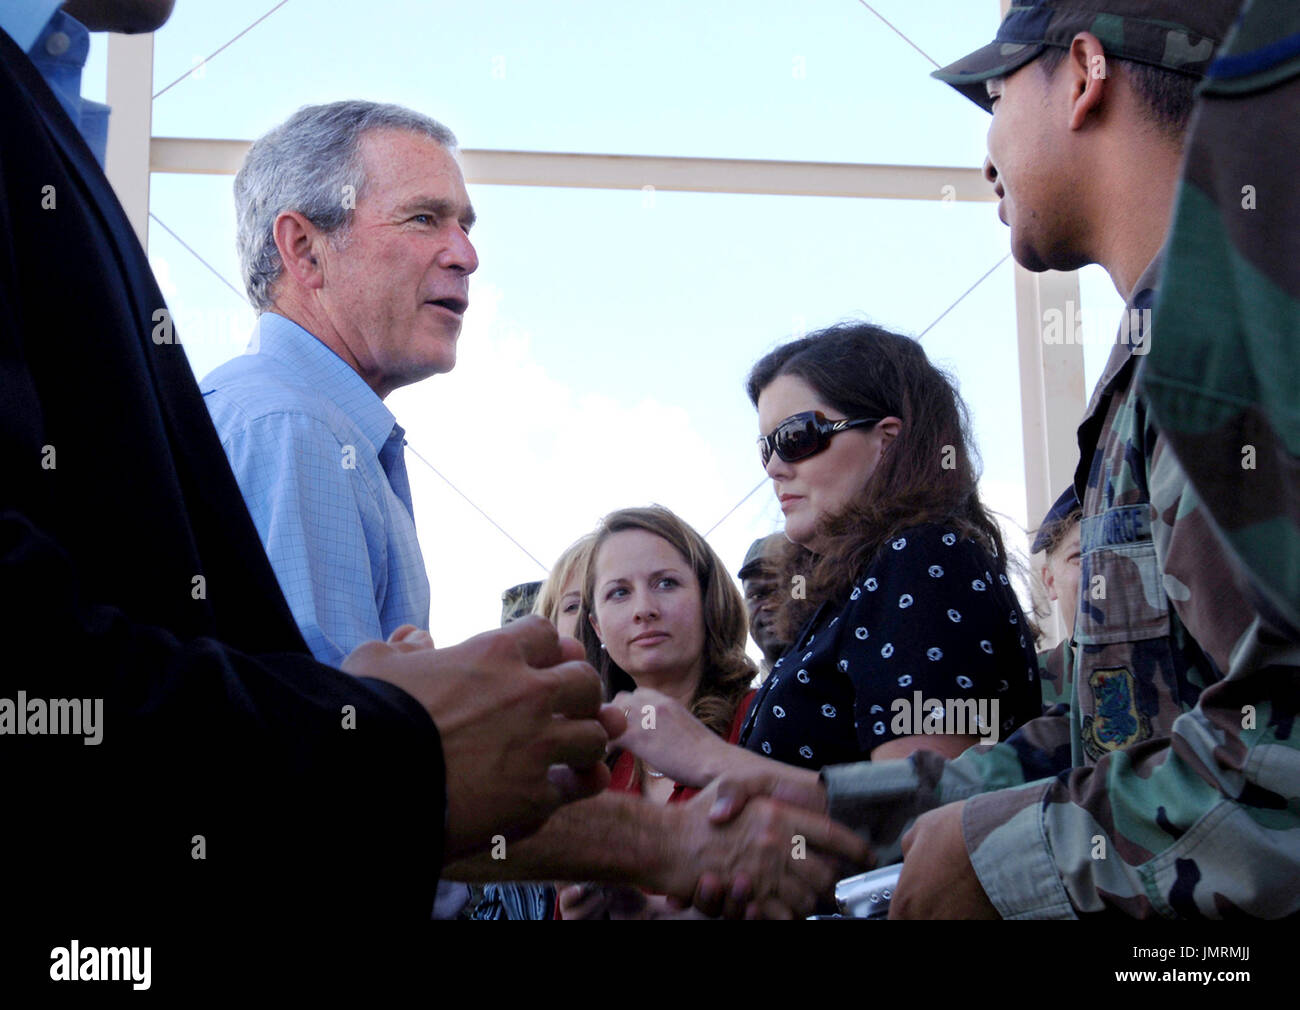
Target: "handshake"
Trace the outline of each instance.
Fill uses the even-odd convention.
[[[660,806],[637,797],[608,792],[607,746],[628,729],[622,708],[602,702],[602,684],[575,641],[559,638],[551,623],[532,616],[449,648],[435,649],[428,633],[404,626],[384,642],[367,642],[348,655],[341,668],[352,675],[385,681],[403,689],[423,706],[439,729],[446,768],[447,819],[444,876],[465,880],[587,880],[644,888],[712,916],[783,918],[808,915],[828,902],[836,878],[870,863],[867,847],[859,837],[826,817],[820,790],[802,790],[778,800],[757,794],[763,787],[717,780],[688,803]]]

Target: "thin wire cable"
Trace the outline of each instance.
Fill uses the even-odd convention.
[[[906,35],[885,18],[869,4],[864,0],[859,0],[860,3],[933,65],[936,69],[940,69],[941,65],[931,57]]]
[[[440,478],[478,512],[506,538],[533,561],[545,573],[549,573],[549,568],[539,560],[466,495],[449,479],[444,475],[407,442],[406,448]]]
[[[917,337],[918,342],[932,329],[1002,265],[1011,255],[1010,251],[1004,256],[961,295],[930,324]]]
[[[222,282],[225,286],[229,288],[244,305],[249,305],[245,294],[241,292],[205,259],[151,211],[148,216],[153,220]]]
[[[203,67],[214,57],[289,2],[289,0],[281,0],[276,5],[212,53],[198,65]],[[155,100],[174,86],[192,75],[197,68],[192,68],[154,94],[151,98]]]
[[[714,523],[704,535],[705,540],[743,504],[768,482],[768,478],[765,477],[743,498],[732,507],[724,516]]]

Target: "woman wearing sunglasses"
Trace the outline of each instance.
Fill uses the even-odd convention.
[[[779,614],[793,642],[759,692],[738,743],[750,752],[815,771],[829,764],[903,757],[922,747],[953,757],[974,743],[1001,739],[1041,711],[1036,659],[1024,617],[1005,572],[1005,549],[996,523],[980,500],[965,407],[948,378],[931,364],[917,341],[866,324],[842,324],[780,347],[755,364],[746,388],[759,414],[760,456],[785,516],[787,539],[813,552],[804,586],[794,585]],[[694,730],[669,735],[632,728],[619,742],[670,771],[697,775],[697,785],[753,761]],[[631,706],[645,701],[644,691],[620,699]]]
[[[720,743],[737,741],[757,671],[746,655],[747,619],[742,598],[721,559],[695,530],[666,508],[655,507],[622,509],[605,517],[590,541],[581,586],[578,634],[592,663],[605,681],[610,695],[643,687],[666,701],[664,720],[679,713]],[[648,902],[640,893],[623,888],[573,887],[561,891],[560,911],[563,918],[598,917],[608,913],[656,917],[669,911],[661,900]],[[628,752],[619,751],[613,763],[610,788],[641,795],[651,803],[684,802],[699,791]],[[648,731],[659,724],[657,708],[650,702],[627,715]]]

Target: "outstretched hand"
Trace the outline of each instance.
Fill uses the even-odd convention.
[[[890,919],[998,919],[999,914],[985,893],[969,857],[962,828],[962,819],[965,803],[961,801],[945,805],[922,815],[902,838],[903,868],[890,905]]]
[[[693,716],[678,700],[650,688],[640,688],[631,692],[624,691],[616,695],[612,704],[626,715],[627,729],[611,745],[630,751],[677,782],[689,787],[702,788],[714,777],[714,766],[726,760],[726,751],[733,748]]]
[[[448,820],[445,859],[450,862],[487,845],[496,833],[515,839],[533,831],[561,804],[603,791],[610,777],[603,760],[608,739],[624,731],[622,711],[601,704],[602,690],[598,675],[584,660],[579,643],[559,639],[552,625],[539,617],[528,617],[449,648],[435,649],[404,634],[397,642],[365,642],[346,658],[341,668],[357,676],[380,679],[400,687],[422,704],[438,727],[445,761]]]
[[[827,793],[816,772],[753,755],[753,760],[735,772],[721,776],[710,785],[709,793],[716,798],[709,815],[715,823],[724,823],[738,815],[754,797],[765,797],[819,814],[825,814],[828,809]]]
[[[706,915],[733,918],[803,918],[831,900],[834,883],[843,876],[870,866],[872,859],[865,841],[827,816],[756,796],[724,824],[716,822],[709,816],[718,798],[712,787],[679,807],[680,821],[675,827],[677,843],[684,853],[674,866],[672,876],[663,890],[679,904],[690,903]]]

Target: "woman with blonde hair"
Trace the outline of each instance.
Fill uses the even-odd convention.
[[[695,530],[664,507],[622,509],[605,517],[593,537],[582,593],[578,632],[592,664],[602,676],[611,699],[621,691],[650,688],[678,700],[707,727],[725,739],[757,671],[745,652],[747,621],[743,601],[722,560]]]
[[[665,721],[687,713],[723,741],[736,743],[751,698],[756,669],[745,653],[748,621],[741,596],[720,558],[696,531],[665,507],[621,509],[605,517],[591,538],[581,593],[577,631],[612,700],[638,689],[638,710],[627,714],[645,728],[655,724],[660,709]],[[639,794],[652,803],[680,803],[698,792],[624,750],[615,752],[610,789]],[[639,895],[626,889],[570,888],[561,893],[560,910],[565,919],[608,914],[612,905],[632,901],[637,915],[647,914]],[[652,902],[650,915],[664,911],[661,904]]]
[[[550,571],[539,590],[533,612],[544,617],[554,624],[562,637],[577,638],[578,615],[581,601],[582,580],[595,533],[588,533],[581,537],[564,550]]]

